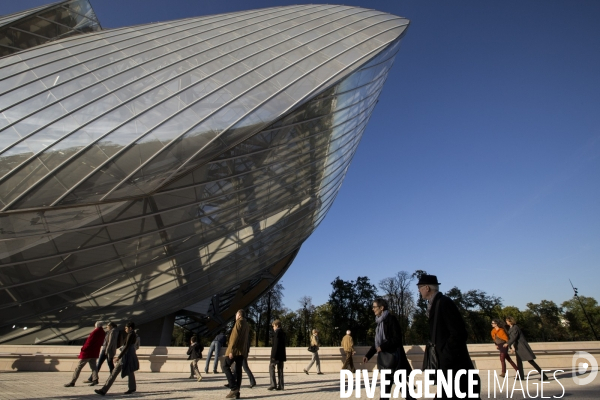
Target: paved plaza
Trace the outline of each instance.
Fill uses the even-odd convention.
[[[170,373],[136,373],[138,392],[129,396],[122,395],[127,389],[127,379],[118,378],[106,397],[111,398],[178,399],[223,399],[229,390],[223,386],[226,382],[224,374],[207,374],[201,382],[185,379],[185,375]],[[71,373],[63,372],[0,372],[0,399],[70,399],[101,398],[92,391],[97,387],[90,387],[80,382],[87,378],[89,371],[83,371],[75,387],[66,389],[62,385],[70,380]],[[295,373],[286,375],[286,391],[268,391],[269,379],[267,373],[256,373],[257,386],[251,389],[248,385],[248,381],[244,378],[241,397],[248,399],[336,399],[340,399],[339,374],[309,375]],[[553,380],[544,385],[544,398],[566,398],[574,400],[600,399],[600,376],[588,386],[578,386],[572,381],[570,371],[558,374],[560,382],[565,388],[565,394],[559,383]],[[524,397],[520,391],[515,391],[512,399],[541,398],[541,393],[535,393],[535,386],[530,382],[530,394]],[[482,383],[482,399],[494,398],[493,389],[487,395],[487,371],[481,371]],[[497,393],[496,398],[511,398],[511,397]],[[367,399],[364,387],[360,398]],[[103,371],[100,379],[105,379],[108,375]],[[375,394],[375,398],[379,398],[378,389]],[[537,379],[531,381],[540,384]],[[356,398],[354,392],[350,398]]]

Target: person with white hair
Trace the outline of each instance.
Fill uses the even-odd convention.
[[[350,330],[346,330],[346,334],[342,340],[341,345],[345,353],[345,357],[342,369],[346,370],[347,369],[354,373],[355,369],[353,361],[353,356],[355,352],[353,345],[353,341]]]
[[[105,332],[103,328],[103,321],[97,321],[95,324],[95,329],[91,332],[83,346],[78,357],[79,361],[76,367],[70,382],[64,385],[66,387],[74,387],[79,375],[85,364],[89,364],[92,371],[92,385],[98,384],[98,371],[96,367],[96,360],[99,356],[101,348],[104,342],[105,336]]]
[[[107,325],[107,329],[105,332],[105,337],[98,361],[97,360],[96,368],[99,374],[102,364],[106,361],[109,367],[110,374],[113,372],[114,366],[113,359],[116,353],[118,336],[117,325],[113,322],[109,322]],[[88,383],[92,386],[94,386],[99,382],[94,380],[92,374],[90,374],[89,379],[83,383]]]

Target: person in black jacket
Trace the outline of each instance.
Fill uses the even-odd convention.
[[[388,375],[389,384],[381,388],[381,393],[390,393],[393,382],[393,373],[398,370],[405,370],[407,378],[412,369],[406,355],[402,341],[402,333],[400,324],[396,316],[390,313],[388,309],[388,304],[386,300],[382,298],[378,298],[373,301],[373,311],[375,315],[377,324],[375,338],[375,344],[371,346],[367,353],[363,358],[363,363],[367,363],[370,358],[376,353],[378,354],[377,360],[378,370],[386,369],[391,370],[392,375]],[[413,399],[408,392],[406,400],[411,400]]]
[[[439,283],[436,276],[424,274],[420,278],[417,284],[420,295],[428,302],[428,313],[430,329],[430,336],[437,352],[439,363],[439,368],[445,375],[446,371],[452,371],[452,378],[454,383],[454,377],[459,370],[465,370],[474,369],[467,347],[467,341],[468,335],[465,323],[457,307],[451,299],[439,292]],[[468,393],[468,374],[463,374],[460,379],[459,389],[464,394]],[[459,398],[456,394],[456,387],[452,386],[454,397],[447,397],[444,390],[441,399],[449,399]],[[474,390],[479,395],[480,388],[478,375],[476,378],[478,382]]]
[[[269,367],[270,377],[270,386],[267,390],[284,390],[284,363],[286,360],[285,333],[281,327],[281,321],[277,319],[272,323],[273,331],[274,329],[273,342],[271,352],[271,358]],[[275,374],[275,367],[277,367],[277,380]]]
[[[128,391],[123,394],[133,394],[136,390],[136,382],[134,372],[139,369],[139,362],[136,354],[135,345],[137,338],[135,331],[135,324],[130,321],[125,326],[125,331],[127,335],[124,344],[121,348],[121,352],[118,357],[115,357],[115,367],[113,371],[102,388],[94,390],[98,394],[104,396],[108,391],[114,382],[120,372],[122,378],[128,375]]]
[[[188,360],[191,360],[190,367],[190,371],[191,373],[189,378],[192,379],[196,376],[198,382],[202,381],[202,376],[198,368],[198,362],[202,356],[202,352],[204,348],[197,340],[197,336],[192,336],[191,343],[187,352],[188,356]]]

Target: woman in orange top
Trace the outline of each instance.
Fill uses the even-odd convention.
[[[508,347],[504,347],[504,344],[508,342],[508,336],[500,319],[494,319],[491,324],[493,328],[491,332],[491,335],[497,348],[500,352],[500,359],[502,367],[502,372],[499,377],[504,377],[506,373],[506,365],[505,360],[507,360],[516,371],[519,371],[517,367],[510,357],[508,353]]]

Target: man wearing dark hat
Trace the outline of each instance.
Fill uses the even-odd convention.
[[[448,369],[452,372],[452,382],[458,370],[465,370],[474,369],[466,344],[468,335],[464,321],[457,307],[451,299],[439,292],[439,283],[436,276],[424,274],[419,279],[417,284],[420,296],[428,302],[428,312],[430,331],[430,336],[435,347],[439,361],[439,369],[445,374]],[[450,399],[459,398],[455,392],[458,388],[463,394],[462,399],[468,392],[468,371],[460,379],[459,388],[453,387],[454,396],[448,397],[442,391],[442,397],[437,398]],[[477,384],[473,391],[479,395],[480,390],[478,377],[476,374]]]

